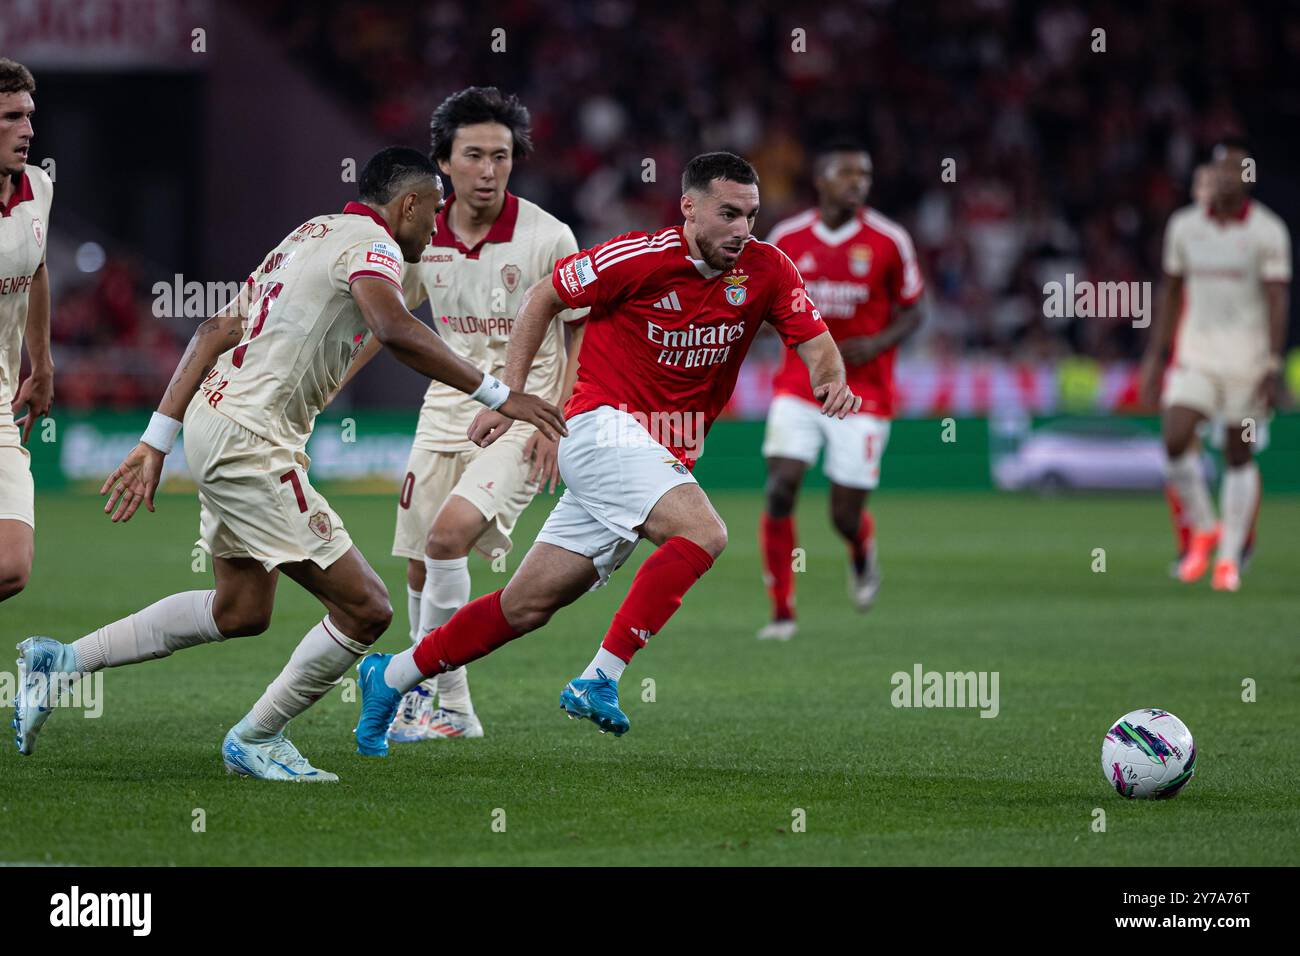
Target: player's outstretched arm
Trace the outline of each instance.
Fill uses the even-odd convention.
[[[19,408],[26,407],[26,414],[14,423],[21,428],[21,443],[26,444],[31,430],[37,419],[47,415],[53,402],[54,386],[54,371],[50,343],[50,293],[47,267],[43,262],[33,275],[29,298],[26,331],[24,339],[31,364],[31,374],[22,382],[14,399],[12,410],[15,414]]]
[[[523,450],[524,459],[531,463],[529,481],[547,486],[548,493],[553,494],[561,479],[558,467],[558,443],[544,438],[536,430],[529,438]],[[565,368],[559,405],[562,410],[572,395],[577,376],[577,359],[586,326],[581,324],[571,329],[566,349]]]
[[[363,277],[352,283],[352,295],[362,313],[363,319],[379,341],[404,364],[429,377],[463,391],[507,418],[529,422],[548,437],[555,438],[566,433],[562,417],[558,409],[538,397],[521,391],[509,388],[460,357],[437,335],[407,310],[398,288],[386,279]]]
[[[537,352],[554,317],[568,307],[556,292],[549,275],[540,279],[528,288],[512,329],[503,380],[510,389],[521,389],[525,384]],[[479,413],[471,424],[467,437],[484,448],[499,438],[509,427],[509,422],[499,415],[485,411]]]
[[[808,369],[815,397],[822,402],[822,411],[824,415],[842,418],[859,410],[862,399],[850,390],[845,381],[845,370],[840,351],[829,332],[823,332],[796,346],[797,353]]]
[[[1183,276],[1165,273],[1139,372],[1139,396],[1144,405],[1153,405],[1158,402],[1160,381],[1174,326],[1174,318],[1181,309],[1183,290]]]
[[[116,523],[129,520],[143,501],[150,512],[155,511],[153,497],[160,480],[165,456],[172,450],[185,410],[221,354],[237,345],[243,336],[249,298],[250,286],[245,285],[240,295],[221,311],[198,326],[174,372],[168,387],[141,440],[101,486],[100,495],[110,495],[103,511]]]

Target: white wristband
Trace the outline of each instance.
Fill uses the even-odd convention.
[[[499,408],[508,398],[511,390],[502,382],[490,374],[485,372],[483,380],[476,391],[469,395],[472,399],[481,403],[493,410]]]
[[[161,452],[165,455],[170,453],[174,445],[176,437],[182,427],[182,423],[158,412],[154,412],[148,426],[139,441]]]

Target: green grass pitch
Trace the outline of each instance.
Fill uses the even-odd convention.
[[[8,740],[0,757],[0,862],[214,865],[483,864],[903,864],[1174,865],[1295,863],[1300,845],[1300,802],[1295,798],[1300,716],[1295,570],[1300,566],[1300,509],[1295,498],[1264,497],[1258,557],[1237,596],[1179,585],[1165,574],[1172,547],[1163,503],[1156,497],[1033,499],[976,493],[927,494],[885,490],[874,502],[885,582],[876,609],[864,617],[851,610],[844,591],[844,551],[829,529],[824,494],[807,492],[798,511],[808,569],[797,576],[802,631],[787,645],[753,639],[766,614],[757,547],[758,493],[720,493],[713,497],[731,531],[731,547],[623,678],[622,696],[633,730],[620,740],[563,717],[557,694],[590,658],[647,545],[604,591],[587,596],[536,633],[471,666],[471,689],[488,734],[484,740],[400,745],[387,761],[356,757],[351,733],[359,707],[337,689],[290,727],[290,736],[313,762],[342,776],[339,786],[290,786],[240,780],[223,773],[218,746],[322,611],[285,578],[269,633],[105,673],[103,717],[56,711],[31,758],[21,758]],[[198,507],[192,496],[169,495],[126,527],[111,527],[90,495],[39,498],[36,566],[29,590],[0,608],[5,646],[35,632],[69,640],[176,590],[210,587],[210,574],[190,570]],[[1109,789],[1098,766],[1101,739],[1113,719],[1143,705],[1169,708],[1193,729],[1200,753],[1197,777],[1175,801],[1128,803]],[[1000,672],[1000,714],[983,720],[975,710],[893,708],[890,675],[918,664],[927,670]],[[395,621],[380,646],[395,651],[406,644],[404,566],[390,555],[393,498],[334,495],[333,504],[394,595]],[[521,521],[512,570],[550,508],[539,500]],[[472,559],[475,594],[501,586],[507,578]],[[1245,678],[1256,681],[1256,702],[1242,702]],[[1096,548],[1105,549],[1106,573],[1092,572]],[[1105,832],[1094,832],[1097,807],[1105,812]],[[643,701],[644,680],[654,681],[654,701]]]

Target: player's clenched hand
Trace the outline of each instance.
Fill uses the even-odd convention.
[[[165,456],[159,451],[144,443],[139,443],[105,481],[100,490],[100,495],[111,494],[104,510],[104,514],[111,514],[113,523],[129,520],[143,501],[150,512],[155,511],[153,497],[160,480]]]
[[[553,494],[560,479],[558,464],[558,443],[542,436],[540,432],[534,432],[527,442],[524,449],[524,460],[530,463],[529,481],[541,485],[548,485],[547,492]]]
[[[814,388],[814,396],[822,402],[821,412],[825,415],[842,419],[858,411],[861,405],[862,399],[851,391],[847,384],[841,382],[823,384]]]
[[[20,408],[27,407],[27,414],[16,421],[15,425],[22,428],[21,441],[24,446],[28,440],[31,430],[37,419],[48,415],[53,402],[54,384],[52,373],[31,374],[20,386],[12,406],[12,411],[15,415]]]
[[[559,437],[567,434],[562,413],[556,407],[534,395],[521,392],[512,392],[498,410],[499,413],[513,419],[526,422],[533,425],[546,437],[557,442]]]
[[[1257,399],[1268,411],[1274,411],[1278,409],[1284,400],[1285,390],[1281,371],[1268,371],[1262,379],[1257,389]]]

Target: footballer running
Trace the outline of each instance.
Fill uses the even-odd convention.
[[[769,322],[806,365],[823,414],[842,418],[857,411],[861,401],[848,387],[839,351],[788,256],[751,235],[759,207],[758,178],[751,164],[728,152],[697,155],[684,168],[680,205],[684,223],[652,233],[627,233],[559,260],[552,273],[529,288],[513,329],[503,381],[521,387],[557,314],[590,307],[573,393],[565,408],[568,433],[559,443],[559,469],[566,489],[508,585],[469,603],[413,647],[395,655],[369,654],[359,665],[363,711],[355,733],[360,754],[386,756],[386,732],[404,694],[428,677],[466,664],[547,622],[555,612],[607,581],[645,537],[657,547],[641,566],[587,669],[564,686],[559,702],[571,717],[591,719],[603,732],[626,733],[630,723],[618,704],[618,681],[632,657],[663,629],[691,587],[708,571],[727,543],[726,527],[692,474],[700,441],[734,389],[740,364],[763,321]],[[478,414],[470,436],[481,445],[500,439],[511,423],[500,414]]]
[[[264,632],[269,626],[279,575],[284,574],[320,600],[328,612],[302,639],[282,671],[224,739],[221,750],[226,769],[243,776],[280,781],[336,781],[337,775],[313,767],[283,734],[287,723],[327,693],[385,631],[393,616],[386,588],[352,541],[340,518],[309,481],[306,448],[316,417],[338,391],[351,364],[372,336],[413,369],[460,389],[504,416],[521,417],[552,437],[564,432],[559,411],[540,398],[510,388],[457,355],[403,306],[402,262],[416,263],[428,242],[443,202],[438,170],[421,152],[392,146],[371,157],[359,178],[359,199],[337,214],[312,217],[267,254],[231,304],[198,327],[143,437],[100,488],[113,521],[129,521],[142,502],[151,512],[165,459],[184,425],[184,454],[200,500],[200,545],[213,556],[215,589],[179,592],[67,644],[42,636],[21,643],[15,722],[19,752],[30,755],[49,712],[55,682],[107,668],[167,657],[177,650]]]

